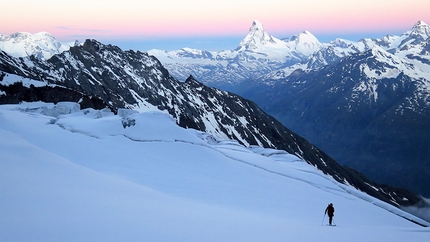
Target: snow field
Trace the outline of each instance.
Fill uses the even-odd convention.
[[[403,213],[397,209],[386,204],[374,205],[375,199],[336,182],[296,157],[284,152],[253,147],[246,148],[233,141],[222,140],[194,130],[183,129],[176,125],[171,117],[161,112],[123,113],[122,117],[105,111],[86,110],[76,111],[76,104],[70,103],[51,104],[37,103],[24,103],[20,105],[0,105],[0,193],[0,241],[7,241],[360,241],[426,241],[430,236],[430,230],[416,225],[388,211]],[[328,223],[327,218],[323,221],[325,207],[330,202],[334,203],[336,227],[320,226]],[[135,120],[135,125],[124,128],[121,121],[126,118]]]

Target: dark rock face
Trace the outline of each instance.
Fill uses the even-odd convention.
[[[268,112],[285,125],[305,138],[323,150],[340,163],[356,169],[377,182],[407,187],[417,193],[430,196],[430,188],[421,181],[429,180],[430,159],[426,157],[430,150],[430,112],[428,94],[425,88],[429,80],[416,80],[400,71],[398,75],[393,77],[376,79],[368,76],[362,69],[378,70],[382,72],[388,69],[395,69],[389,63],[379,61],[377,55],[370,50],[341,59],[336,63],[314,71],[306,72],[297,71],[295,75],[291,75],[276,85],[271,87],[260,85],[258,91],[255,89],[243,95],[255,101]]]
[[[283,126],[282,124],[259,108],[255,103],[231,93],[208,87],[200,83],[191,76],[184,82],[180,82],[171,77],[169,73],[155,57],[149,56],[145,53],[132,51],[123,51],[117,47],[109,45],[104,45],[94,40],[88,40],[81,46],[72,47],[69,51],[54,56],[46,62],[34,59],[14,59],[0,52],[0,71],[46,82],[59,87],[37,87],[24,88],[18,84],[1,87],[7,95],[3,98],[4,102],[13,102],[25,100],[57,100],[65,101],[84,100],[95,107],[107,106],[113,109],[124,108],[132,108],[137,109],[152,105],[159,109],[168,111],[176,120],[179,125],[186,128],[192,128],[214,134],[226,138],[234,139],[246,145],[256,145],[285,150],[302,158],[307,162],[342,183],[348,183],[371,195],[394,205],[412,205],[420,202],[421,198],[407,191],[389,187],[382,187],[356,172],[346,167],[342,167],[326,154],[304,139]]]
[[[5,95],[0,95],[0,104],[15,104],[19,103],[23,101],[28,102],[41,101],[50,103],[51,102],[55,104],[59,102],[66,101],[75,102],[80,104],[82,109],[89,108],[98,109],[109,108],[109,105],[99,98],[95,97],[91,97],[83,94],[76,91],[64,88],[59,86],[51,87],[50,86],[36,87],[34,85],[30,85],[30,87],[25,87],[22,83],[18,82],[7,86],[1,85],[1,76],[0,78],[0,91],[4,91]]]

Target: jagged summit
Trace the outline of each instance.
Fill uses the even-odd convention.
[[[264,28],[261,22],[255,20],[252,25],[247,35],[240,43],[238,49],[255,50],[259,48],[261,46],[271,44],[275,44],[275,45],[281,42],[281,40],[279,40],[267,33]]]
[[[430,37],[430,26],[425,23],[425,22],[420,20],[414,25],[410,32],[410,35],[419,35],[423,37],[425,39]]]
[[[250,29],[250,30],[261,29],[259,30],[264,30],[264,28],[261,22],[257,20],[254,20],[254,21]]]
[[[413,26],[423,26],[427,25],[428,26],[424,21],[420,20]]]
[[[403,37],[408,36],[416,36],[414,37],[420,36],[424,39],[426,39],[430,37],[430,26],[424,22],[425,21],[420,20],[408,31],[402,34]]]
[[[404,33],[400,36],[401,43],[398,45],[398,49],[401,50],[406,51],[406,50],[414,52],[421,52],[420,48],[419,46],[417,50],[416,48],[418,44],[419,45],[424,41],[425,41],[430,38],[430,26],[420,20],[412,27],[412,29]],[[412,51],[415,47],[416,51]]]

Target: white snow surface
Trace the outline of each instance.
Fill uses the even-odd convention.
[[[430,228],[421,227],[399,216],[405,216],[429,224],[346,185],[341,185],[295,156],[282,151],[252,147],[247,148],[233,141],[225,140],[194,130],[180,128],[168,114],[157,111],[140,112],[121,110],[117,116],[106,110],[80,109],[77,103],[63,103],[53,104],[37,102],[0,106],[0,223],[0,241],[359,241],[427,241],[430,237]],[[331,201],[335,207],[334,227],[326,226],[327,218],[324,214],[324,209]]]
[[[8,73],[4,73],[5,75],[1,83],[3,85],[8,86],[18,82],[21,82],[23,86],[28,87],[29,87],[32,85],[36,87],[40,87],[50,85],[46,82],[40,81],[23,77],[13,74]],[[50,86],[55,86],[51,84]]]
[[[16,57],[24,57],[28,56],[33,55],[40,59],[48,59],[54,55],[70,49],[69,48],[80,43],[76,41],[74,42],[65,43],[61,43],[54,38],[50,33],[45,32],[41,32],[33,34],[26,32],[19,32],[13,34],[9,36],[5,35],[0,35],[0,50],[4,51],[10,55]]]

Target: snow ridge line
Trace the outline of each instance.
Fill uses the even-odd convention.
[[[146,140],[136,139],[131,137],[127,135],[123,135],[124,137],[136,142],[148,142],[173,143],[177,142],[184,143],[192,145],[196,145],[212,149],[213,150],[218,152],[224,156],[227,157],[232,160],[240,162],[247,165],[251,166],[269,173],[284,177],[285,177],[303,182],[313,186],[317,188],[322,189],[335,195],[339,195],[333,192],[334,191],[338,191],[336,190],[321,186],[318,186],[317,184],[307,181],[307,180],[295,177],[279,172],[274,171],[269,169],[262,166],[257,165],[228,155],[224,152],[222,152],[219,148],[211,146],[212,145],[199,144],[192,142],[184,140],[180,140],[176,139],[171,141],[161,140]],[[297,171],[306,172],[312,174],[319,175],[316,173],[312,173],[307,171],[299,170]],[[330,180],[333,183],[337,185],[337,182]],[[255,154],[257,154],[256,152],[250,151],[251,152]],[[340,189],[345,190],[344,188],[340,187],[339,186]],[[325,176],[318,175],[320,176],[325,178]],[[261,156],[266,157],[266,156],[261,155]]]
[[[171,141],[161,140],[142,140],[133,138],[126,135],[122,135],[125,137],[133,141],[140,142],[146,142],[151,143],[149,142],[172,143],[179,142],[188,144],[192,145],[196,145],[212,149],[213,150],[218,152],[224,156],[227,157],[232,160],[240,162],[247,165],[251,166],[269,173],[288,178],[304,182],[315,187],[326,191],[331,193],[335,195],[339,195],[335,193],[332,191],[339,191],[337,190],[331,189],[326,187],[320,186],[314,183],[312,183],[304,179],[299,178],[287,175],[287,174],[282,173],[271,170],[262,166],[261,166],[251,163],[245,161],[228,155],[217,148],[210,145],[200,144],[183,140],[178,140],[176,139]],[[318,174],[309,172],[307,171],[299,170],[297,171],[306,172],[312,174]],[[337,185],[338,184],[334,181],[329,180],[332,182]],[[339,187],[340,189],[344,190],[346,190],[341,187]],[[252,152],[256,155],[258,153]],[[265,158],[266,156],[261,155]],[[323,178],[324,176],[319,175]]]
[[[216,148],[213,148],[222,154],[230,159],[240,162],[247,165],[251,166],[269,173],[288,178],[300,181],[308,184],[315,187],[331,193],[335,195],[339,195],[332,192],[334,191],[338,191],[336,190],[321,186],[319,186],[316,184],[300,178],[291,176],[288,175],[283,173],[274,171],[269,169],[262,166],[257,165],[228,155],[221,151]],[[332,182],[337,185],[337,182],[330,180]],[[310,173],[312,174],[319,175],[316,173]],[[303,172],[302,170],[295,170]],[[341,186],[340,189],[344,190]],[[325,178],[324,176],[318,175],[320,176]]]

